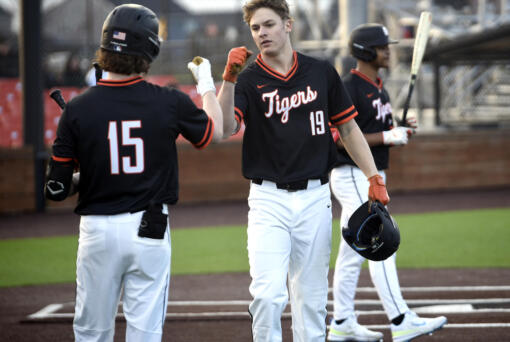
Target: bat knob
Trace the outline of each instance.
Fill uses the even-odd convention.
[[[59,89],[55,89],[50,92],[50,96],[53,98],[60,96],[61,96],[61,90]]]
[[[61,109],[64,109],[65,105],[65,100],[64,100],[60,89],[56,89],[52,91],[51,90],[50,96],[57,104]]]
[[[203,62],[203,58],[199,56],[195,56],[192,61],[192,63],[197,64],[195,65],[199,65]]]
[[[242,65],[238,64],[233,64],[231,69],[233,73],[237,74],[241,71],[242,67]]]

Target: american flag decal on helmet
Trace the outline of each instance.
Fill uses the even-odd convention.
[[[118,31],[114,31],[113,34],[113,39],[121,40],[125,40],[126,38],[126,33],[124,32]]]

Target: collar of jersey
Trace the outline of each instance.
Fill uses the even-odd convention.
[[[100,79],[97,83],[97,85],[110,86],[117,87],[122,86],[126,86],[141,82],[144,79],[140,76],[134,76],[136,77],[132,77],[120,80]]]
[[[286,82],[292,78],[296,72],[298,67],[298,60],[296,51],[293,51],[293,56],[294,62],[292,66],[286,75],[284,75],[280,73],[273,69],[264,62],[260,53],[257,57],[256,62],[266,73],[267,73],[274,77],[284,81]]]
[[[359,71],[355,69],[351,69],[351,73],[356,75],[368,82],[376,87],[380,90],[382,89],[383,85],[382,81],[378,76],[377,79],[377,83],[376,83],[364,74]]]

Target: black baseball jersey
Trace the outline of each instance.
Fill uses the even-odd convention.
[[[75,159],[79,163],[80,171],[80,190],[76,213],[83,215],[107,215],[144,210],[150,202],[173,204],[178,200],[178,170],[176,145],[175,141],[180,134],[198,148],[204,148],[211,142],[213,130],[213,122],[202,109],[197,108],[187,95],[177,90],[163,87],[148,83],[138,76],[120,81],[102,80],[68,103],[59,122],[56,139],[53,146],[53,157],[57,160]]]
[[[392,110],[388,93],[383,86],[382,80],[378,78],[376,83],[363,74],[358,71],[353,69],[350,74],[344,77],[344,83],[359,114],[355,119],[358,125],[363,133],[374,133],[384,131],[393,128]],[[388,168],[389,156],[389,146],[385,145],[379,145],[377,146],[371,146],[371,150],[377,169],[382,170]],[[339,153],[341,160],[341,164],[345,164],[356,165],[350,157],[345,149],[339,149]]]
[[[235,110],[237,122],[244,121],[245,129],[243,140],[243,154],[242,161],[243,175],[249,179],[264,179],[279,183],[287,183],[309,179],[315,179],[325,176],[338,161],[338,156],[328,125],[329,121],[336,125],[346,122],[358,115],[337,72],[327,61],[323,61],[294,52],[294,63],[286,75],[281,74],[266,65],[260,55],[239,75],[235,90]]]

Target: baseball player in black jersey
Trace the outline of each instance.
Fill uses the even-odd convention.
[[[223,138],[223,120],[221,108],[217,101],[209,63],[205,58],[200,65],[193,64],[190,68],[198,83],[197,88],[203,99],[203,109],[197,108],[188,96],[180,91],[147,83],[143,78],[159,51],[158,19],[150,9],[139,5],[127,4],[116,7],[105,20],[102,31],[101,46],[96,55],[100,67],[108,73],[107,79],[103,79],[67,104],[60,120],[46,183],[46,197],[53,200],[63,200],[68,193],[74,168],[80,168],[78,205],[74,211],[81,216],[77,266],[77,284],[75,313],[73,326],[76,341],[113,341],[115,319],[118,303],[122,299],[124,316],[127,322],[126,341],[161,341],[169,288],[171,247],[169,234],[168,205],[175,204],[178,198],[177,154],[175,141],[180,134],[199,149]]]
[[[369,144],[380,176],[385,179],[385,171],[388,167],[390,146],[407,144],[408,138],[415,133],[416,121],[410,117],[405,126],[395,127],[389,97],[378,75],[379,68],[387,68],[389,64],[389,44],[397,43],[388,37],[388,31],[384,26],[376,24],[365,24],[355,28],[351,35],[350,42],[351,53],[357,60],[357,65],[343,81],[358,112],[355,119]],[[333,283],[334,315],[328,336],[329,341],[380,341],[383,337],[382,333],[369,330],[358,323],[354,311],[354,297],[361,267],[365,259],[353,250],[346,242],[342,239],[337,259]],[[411,311],[402,297],[397,274],[394,255],[383,261],[369,261],[370,274],[391,324],[393,341],[407,341],[417,336],[429,333],[443,326],[446,322],[446,317],[428,318],[421,318]],[[331,190],[342,207],[340,227],[346,227],[350,217],[359,206],[368,200],[366,193],[369,185],[363,173],[345,150],[341,140],[337,140],[341,164],[331,172]]]
[[[277,342],[282,340],[281,317],[290,297],[292,316],[293,340],[305,342],[324,341],[326,337],[326,311],[331,238],[332,213],[328,174],[339,158],[328,126],[330,122],[337,126],[344,142],[353,158],[370,179],[370,198],[385,203],[389,201],[384,183],[378,175],[368,145],[354,120],[357,113],[336,71],[329,63],[306,56],[293,50],[289,35],[293,28],[286,0],[250,0],[243,7],[245,22],[249,25],[254,41],[260,52],[253,63],[237,75],[251,53],[241,46],[230,51],[219,96],[224,115],[225,135],[236,131],[243,122],[245,126],[242,162],[243,175],[250,180],[248,227],[248,247],[251,281],[249,289],[253,299],[249,307],[252,320],[253,341]]]

